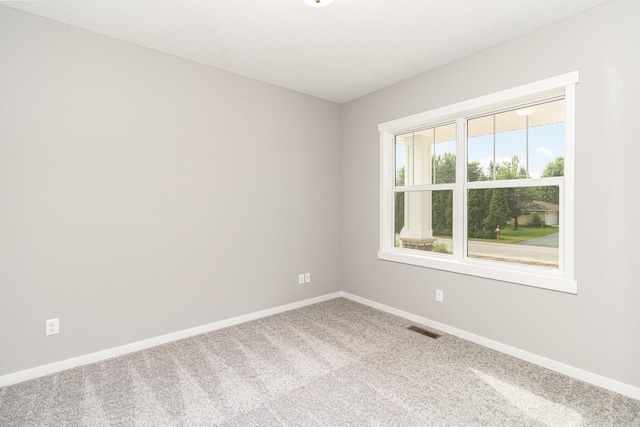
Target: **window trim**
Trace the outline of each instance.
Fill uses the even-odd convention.
[[[535,82],[379,124],[380,145],[380,221],[378,259],[436,269],[569,293],[577,294],[577,283],[574,276],[574,225],[575,117],[575,86],[579,81],[579,71],[575,71]],[[466,257],[467,236],[465,226],[467,213],[463,211],[465,192],[468,188],[473,188],[477,184],[464,182],[465,176],[464,168],[457,167],[453,202],[454,218],[453,224],[454,254],[448,255],[430,252],[426,253],[395,247],[393,234],[394,224],[395,149],[395,135],[454,121],[463,132],[457,132],[457,156],[463,156],[466,163],[466,121],[469,117],[549,99],[559,96],[565,97],[565,131],[564,176],[560,186],[560,192],[563,204],[559,219],[561,225],[559,262],[560,268],[556,270]],[[538,179],[527,179],[526,185],[534,185]],[[509,186],[509,180],[495,186]],[[434,191],[438,184],[428,186]],[[545,184],[550,182],[547,177]]]

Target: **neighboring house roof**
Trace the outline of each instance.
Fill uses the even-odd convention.
[[[527,212],[538,211],[542,212],[549,211],[559,211],[559,206],[560,205],[541,201],[533,201],[528,207],[525,211]]]

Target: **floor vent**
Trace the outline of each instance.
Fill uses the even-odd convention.
[[[413,325],[408,327],[406,329],[416,332],[434,339],[437,339],[441,337],[441,335],[427,330],[423,328]]]

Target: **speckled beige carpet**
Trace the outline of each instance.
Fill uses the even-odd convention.
[[[0,426],[11,426],[384,426],[640,426],[640,402],[587,384],[446,334],[435,340],[405,329],[411,322],[341,298],[266,318],[0,389]]]

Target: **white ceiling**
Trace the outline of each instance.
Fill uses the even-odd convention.
[[[0,3],[51,19],[259,80],[339,103],[346,102],[586,10],[609,0],[338,0],[324,8],[311,8],[301,0],[41,0],[37,1],[4,1]]]

